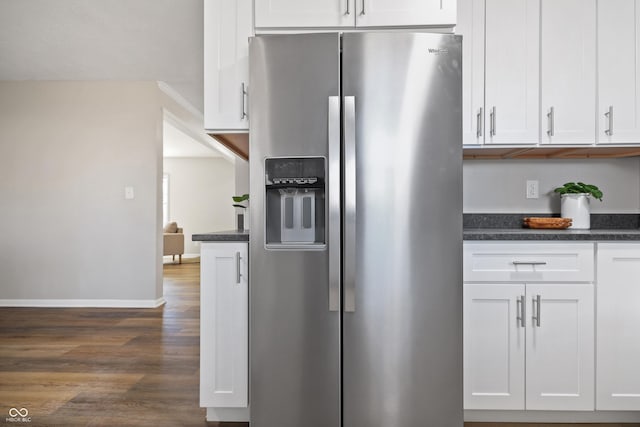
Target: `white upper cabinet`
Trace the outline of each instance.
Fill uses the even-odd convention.
[[[598,243],[597,276],[597,350],[596,409],[603,410],[640,411],[640,282],[640,243]]]
[[[485,9],[485,0],[458,0],[458,23],[455,33],[463,36],[463,48],[462,52],[463,72],[462,78],[463,90],[462,108],[463,112],[463,145],[483,144],[484,140],[484,97],[485,85],[484,81],[485,63],[484,43]]]
[[[561,144],[594,144],[596,136],[595,123],[596,105],[596,0],[541,0],[541,55],[540,59],[541,81],[541,95],[542,143]]]
[[[309,0],[305,1],[295,0],[255,0],[255,28],[316,27],[334,27],[353,26],[355,17],[355,0]]]
[[[308,0],[304,1],[296,0],[255,0],[255,28],[311,28],[334,27],[367,27],[390,26],[454,26],[456,22],[456,0]]]
[[[539,76],[538,72],[539,50],[539,0],[486,0],[485,35],[485,143],[508,144],[536,144],[539,139]]]
[[[355,25],[359,27],[392,26],[456,26],[456,0],[355,0],[356,10],[355,16],[356,20]]]
[[[459,23],[455,30],[463,36],[463,144],[536,144],[539,140],[539,11],[540,5],[539,0],[459,0]]]
[[[248,66],[248,38],[253,34],[252,19],[252,0],[204,0],[204,124],[206,130],[221,132],[248,131],[247,102]]]
[[[640,0],[599,0],[597,5],[598,21],[597,41],[598,45],[598,85],[599,91],[598,114],[598,143],[640,143],[640,60]]]

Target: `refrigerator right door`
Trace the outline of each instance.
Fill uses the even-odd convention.
[[[462,364],[462,181],[461,42],[460,36],[420,33],[350,33],[343,36],[344,171],[343,256],[343,426],[350,427],[391,426],[414,427],[463,425]]]

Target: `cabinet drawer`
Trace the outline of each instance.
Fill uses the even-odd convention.
[[[559,243],[519,242],[515,243],[493,242],[464,242],[464,260],[463,273],[465,282],[565,282],[590,282],[594,280],[594,243]]]

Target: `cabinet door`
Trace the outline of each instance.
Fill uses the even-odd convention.
[[[204,124],[206,130],[215,131],[248,131],[248,118],[246,114],[247,109],[245,92],[247,88],[248,78],[248,39],[252,33],[251,8],[251,0],[204,0],[204,111]]]
[[[594,312],[593,285],[588,284],[572,285],[539,284],[541,285],[527,285],[527,316],[526,379],[526,410],[594,410]]]
[[[539,27],[540,5],[539,0],[486,0],[485,37],[485,143],[510,144],[537,144],[539,140]]]
[[[464,409],[524,409],[525,392],[525,329],[521,323],[522,303],[525,293],[524,285],[512,284],[465,284],[463,302],[464,324]]]
[[[356,27],[389,26],[456,26],[456,0],[355,0],[356,10]]]
[[[640,68],[640,4],[640,0],[598,0],[598,85],[599,91],[598,122],[598,143],[640,143]]]
[[[595,142],[596,90],[596,57],[595,53],[596,43],[596,13],[595,0],[541,0],[541,61],[540,65],[541,75],[541,142],[553,144],[591,144]]]
[[[255,28],[328,27],[354,27],[356,13],[355,6],[355,0],[256,0],[255,5]]]
[[[202,243],[201,248],[201,307],[200,406],[229,408],[246,407],[248,403],[248,310],[247,243]]]
[[[640,260],[640,244],[598,244],[597,319],[597,387],[596,410],[640,410]]]
[[[463,72],[463,99],[462,103],[463,113],[463,145],[483,144],[484,139],[484,69],[485,65],[484,54],[484,34],[485,0],[458,0],[458,24],[456,28],[456,33],[463,36],[462,68]]]

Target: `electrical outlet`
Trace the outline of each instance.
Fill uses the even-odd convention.
[[[527,180],[526,183],[526,198],[529,199],[538,199],[539,197],[539,181],[537,180]]]

